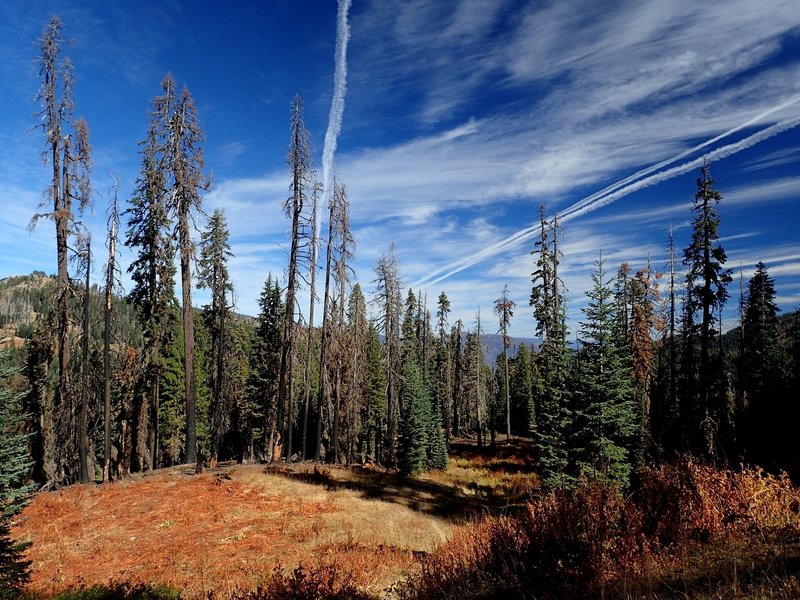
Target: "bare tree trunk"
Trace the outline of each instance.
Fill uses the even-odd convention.
[[[190,265],[191,253],[191,242],[187,215],[182,210],[179,214],[180,258],[183,312],[184,352],[185,385],[186,403],[186,450],[184,464],[190,464],[198,461],[196,429],[196,386],[194,368],[194,335],[193,312],[191,301],[191,269]]]
[[[110,482],[111,477],[110,465],[111,461],[111,376],[110,353],[111,315],[112,314],[111,287],[107,279],[106,283],[104,321],[104,348],[103,352],[104,366],[104,409],[103,413],[104,425],[104,447],[103,470],[103,482]],[[115,230],[111,238],[109,265],[111,265],[110,270],[113,274],[113,260],[115,249],[114,243]]]
[[[115,182],[114,195],[110,209],[109,222],[108,247],[109,253],[105,276],[104,329],[103,361],[104,377],[104,395],[103,412],[104,434],[103,482],[111,482],[111,369],[110,352],[112,313],[112,297],[115,280],[116,264],[116,253],[117,231],[119,222],[118,203],[118,182]]]
[[[81,373],[82,377],[81,387],[78,435],[78,448],[80,467],[80,483],[89,483],[88,460],[88,413],[89,391],[89,308],[91,252],[90,240],[86,239],[85,252],[85,285],[83,303],[83,328]]]
[[[504,354],[503,358],[504,362],[504,385],[505,389],[506,411],[507,441],[512,440],[511,429],[511,416],[510,393],[509,385],[510,386],[508,355],[508,343],[507,328],[504,324],[503,336],[504,340]]]
[[[309,314],[307,334],[307,346],[304,383],[304,400],[301,445],[301,461],[306,459],[308,419],[311,390],[311,358],[313,346],[314,320],[316,293],[316,280],[318,240],[317,221],[318,205],[317,188],[315,188],[313,196],[312,219],[312,230],[310,268],[310,293]]]
[[[318,394],[318,414],[316,447],[314,461],[319,463],[321,459],[322,423],[323,404],[327,393],[325,377],[328,339],[328,330],[330,325],[329,306],[332,253],[332,242],[334,223],[334,205],[332,202],[330,206],[328,240],[327,239],[326,256],[325,289],[323,303],[323,314],[320,350]]]

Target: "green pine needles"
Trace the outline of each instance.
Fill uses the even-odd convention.
[[[31,464],[28,451],[28,436],[22,429],[24,417],[21,410],[21,404],[24,393],[16,393],[6,388],[4,383],[0,390],[0,511],[0,582],[0,598],[14,598],[28,580],[30,562],[24,559],[23,552],[27,545],[16,542],[9,536],[13,517],[23,508],[31,492],[31,487],[25,483]],[[4,351],[0,357],[0,381],[7,382],[15,371],[11,366],[10,351]]]

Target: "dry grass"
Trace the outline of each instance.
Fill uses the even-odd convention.
[[[189,598],[249,600],[396,597],[419,600],[430,598],[677,598],[800,598],[800,490],[785,477],[770,477],[756,470],[720,471],[689,460],[642,471],[627,496],[593,483],[569,493],[540,494],[531,445],[523,440],[490,451],[459,440],[453,444],[449,471],[407,478],[376,467],[321,467],[313,465],[228,466],[199,476],[184,466],[109,485],[78,486],[39,495],[22,515],[13,535],[32,544],[27,555],[33,562],[32,591],[48,596],[68,588],[129,581],[172,586]]]
[[[363,499],[355,492],[330,490],[265,472],[261,466],[230,467],[216,474],[192,475],[184,468],[166,470],[134,480],[99,486],[86,485],[40,494],[23,513],[14,533],[16,538],[32,542],[27,557],[33,561],[31,589],[47,594],[75,586],[103,584],[113,581],[138,581],[169,585],[184,590],[188,597],[199,597],[209,590],[228,595],[236,588],[254,588],[266,583],[277,565],[290,570],[301,563],[312,569],[333,563],[351,574],[357,588],[376,593],[401,577],[415,565],[415,553],[430,550],[449,534],[449,525],[432,516],[419,513],[398,504]]]

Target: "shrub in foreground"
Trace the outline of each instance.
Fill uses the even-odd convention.
[[[514,516],[491,517],[457,530],[448,542],[421,560],[421,571],[409,579],[400,591],[404,599],[453,598],[540,598],[601,597],[606,589],[620,582],[637,580],[655,565],[668,565],[688,545],[718,542],[757,533],[763,538],[767,533],[800,535],[800,491],[785,477],[772,477],[752,468],[738,472],[721,471],[686,460],[680,463],[643,470],[626,497],[614,488],[591,483],[570,492],[556,491],[530,502],[525,510]]]

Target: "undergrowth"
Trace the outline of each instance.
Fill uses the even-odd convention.
[[[654,595],[657,589],[667,589],[671,574],[680,573],[688,552],[700,570],[692,575],[692,584],[712,590],[721,559],[727,570],[729,557],[724,551],[735,540],[756,540],[771,552],[774,560],[764,569],[772,569],[777,577],[791,589],[794,565],[792,553],[800,540],[800,493],[786,477],[772,477],[752,468],[738,472],[722,471],[687,460],[678,464],[655,467],[642,471],[629,496],[599,484],[587,484],[572,492],[556,491],[531,501],[525,510],[511,516],[490,517],[456,530],[448,542],[421,559],[420,569],[399,590],[405,600],[453,598],[563,598],[628,597],[625,589],[648,587]],[[745,544],[742,552],[753,551],[753,543]],[[751,573],[753,584],[759,586],[759,577]],[[710,548],[722,553],[716,558]]]

